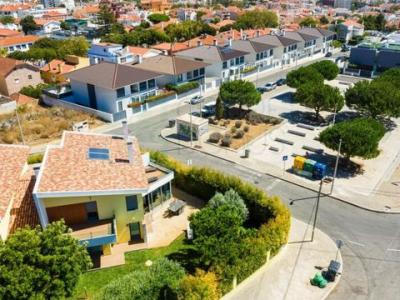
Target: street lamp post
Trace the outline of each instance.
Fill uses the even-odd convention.
[[[193,141],[192,126],[192,105],[189,101],[190,113],[190,146],[192,149],[193,145]]]
[[[318,194],[317,198],[316,209],[314,217],[312,233],[311,238],[311,242],[313,242],[314,238],[315,229],[317,220],[318,213],[320,200],[321,196],[322,187],[324,178],[322,178],[320,182]]]
[[[331,187],[330,194],[332,194],[334,186],[335,179],[337,175],[338,164],[339,162],[340,155],[342,142],[342,138],[340,138],[339,142],[338,151],[336,159],[334,171]]]

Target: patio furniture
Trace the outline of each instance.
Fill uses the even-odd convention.
[[[187,204],[184,201],[177,199],[170,203],[168,210],[173,215],[179,215],[183,212],[184,206]]]

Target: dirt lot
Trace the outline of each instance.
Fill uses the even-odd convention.
[[[59,138],[64,130],[71,130],[74,123],[84,121],[88,121],[90,128],[96,127],[105,123],[85,113],[58,107],[45,107],[40,105],[36,102],[31,102],[31,103],[19,106],[18,109],[18,114],[24,138],[26,144],[31,145],[36,145],[46,143],[52,140]],[[0,143],[17,144],[22,142],[21,135],[18,124],[18,120],[15,112],[11,114],[4,114],[0,115]]]

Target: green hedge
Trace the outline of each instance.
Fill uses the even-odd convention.
[[[172,90],[176,92],[178,94],[180,94],[190,90],[195,89],[199,87],[199,83],[195,81],[191,82],[188,82],[183,84],[177,85],[172,84],[168,84],[165,86],[167,90]]]
[[[154,162],[174,171],[175,173],[174,185],[178,188],[202,199],[211,199],[217,191],[223,193],[231,189],[235,190],[245,202],[249,211],[248,226],[253,227],[258,229],[256,238],[252,243],[254,253],[260,251],[266,256],[267,251],[271,251],[271,255],[275,255],[283,245],[287,243],[290,226],[290,213],[288,209],[277,196],[267,196],[262,190],[251,184],[243,181],[238,177],[225,174],[219,171],[202,167],[191,167],[169,157],[162,153],[152,151],[151,158]],[[249,259],[238,278],[239,282],[250,275],[266,262],[259,259],[260,255],[249,255]]]
[[[42,153],[32,153],[34,154],[30,154],[27,160],[28,165],[29,164],[32,164],[41,163],[43,159],[44,154]]]
[[[156,101],[164,98],[174,94],[174,92],[172,91],[168,91],[157,95],[151,96],[146,99],[145,100],[146,103],[148,103]]]

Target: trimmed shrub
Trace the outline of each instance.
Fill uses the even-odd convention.
[[[239,129],[242,125],[242,121],[238,120],[236,121],[235,122],[235,127]]]
[[[30,154],[27,161],[28,164],[32,164],[41,163],[43,159],[44,154],[42,153],[32,153],[34,154]]]
[[[230,131],[232,134],[236,134],[234,133],[238,130],[237,129],[236,127],[231,127]]]
[[[246,120],[250,122],[250,124],[267,123],[267,124],[270,123],[276,125],[282,122],[283,121],[279,118],[271,116],[260,114],[256,112],[252,111],[250,111],[246,116]]]
[[[181,283],[178,294],[178,300],[216,300],[220,299],[221,295],[218,285],[217,277],[214,273],[210,272],[206,272],[200,269],[197,269],[195,275],[189,275],[185,276]]]
[[[222,134],[218,132],[214,132],[210,134],[209,138],[209,142],[216,143],[217,143],[221,140],[222,136]]]
[[[174,180],[173,184],[178,188],[199,198],[207,200],[212,198],[216,192],[224,193],[232,189],[242,198],[249,212],[249,216],[245,224],[246,227],[257,228],[255,235],[245,238],[243,242],[247,252],[246,258],[240,262],[240,265],[235,267],[241,271],[237,275],[238,282],[240,282],[250,275],[264,264],[266,260],[267,252],[270,251],[271,255],[275,255],[283,245],[287,243],[288,236],[290,228],[290,213],[287,207],[275,196],[267,196],[264,191],[251,184],[241,180],[239,177],[228,175],[216,170],[202,167],[188,166],[160,152],[151,151],[151,158],[154,162],[174,171]],[[231,285],[232,278],[221,278],[224,291],[228,291]],[[215,273],[223,275],[232,273],[225,268],[224,270],[214,269]]]
[[[235,133],[234,137],[237,139],[239,139],[243,137],[244,135],[244,131],[243,130],[239,130]]]
[[[185,274],[184,270],[178,263],[164,258],[162,258],[157,260],[147,269],[143,271],[134,271],[111,282],[104,286],[96,299],[101,300],[116,299],[114,300],[133,299],[160,299],[161,296],[170,296],[172,299],[176,297],[176,292],[179,287],[180,282],[183,278]]]
[[[178,94],[180,94],[199,87],[199,83],[194,81],[195,82],[188,82],[183,84],[177,85],[172,84],[168,84],[164,87],[168,90],[172,90],[176,92]]]
[[[232,142],[232,138],[230,134],[224,134],[226,135],[222,138],[221,145],[225,147],[229,147],[230,146]]]
[[[247,126],[244,126],[243,130],[244,132],[248,132],[249,130],[249,126],[245,125]]]

